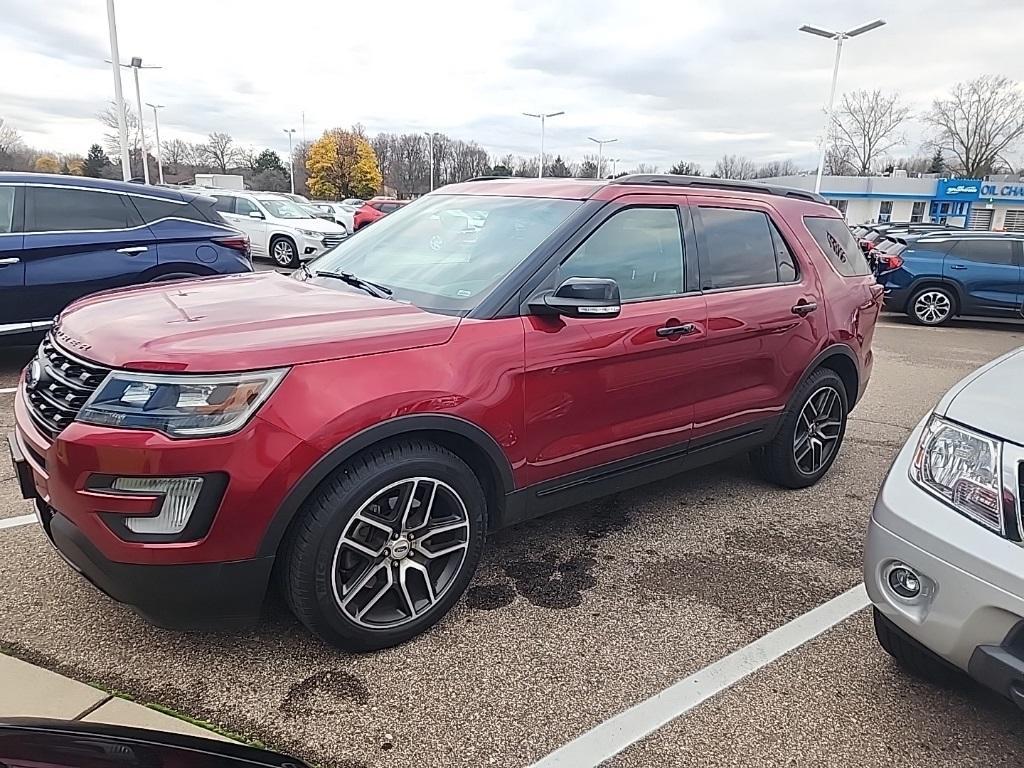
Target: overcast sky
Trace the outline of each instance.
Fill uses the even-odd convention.
[[[235,0],[117,0],[121,59],[135,55],[164,68],[143,73],[143,100],[163,103],[161,138],[203,139],[210,131],[228,131],[242,144],[288,151],[284,127],[304,128],[310,140],[327,128],[361,122],[369,132],[435,130],[480,143],[492,153],[537,153],[538,124],[520,112],[566,111],[548,123],[547,151],[577,159],[594,148],[585,137],[620,139],[607,150],[627,168],[643,161],[666,168],[680,158],[701,163],[707,170],[723,152],[738,153],[760,160],[792,158],[803,166],[813,165],[831,71],[834,43],[796,31],[803,22],[830,29],[849,29],[882,17],[889,25],[846,43],[838,91],[879,88],[899,91],[917,112],[956,82],[991,72],[1024,81],[1020,34],[1024,26],[1024,0],[866,0],[826,3],[816,0],[435,0],[242,2]],[[0,113],[35,147],[83,154],[105,131],[95,116],[113,96],[104,0],[0,0]],[[911,125],[908,152],[917,151],[922,128]],[[134,99],[131,75],[124,74],[125,95]]]

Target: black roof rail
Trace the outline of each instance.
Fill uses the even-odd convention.
[[[810,191],[749,181],[666,174],[631,174],[611,180],[610,184],[635,185],[657,185],[742,191],[760,194],[768,194],[828,204],[826,199],[820,195]]]

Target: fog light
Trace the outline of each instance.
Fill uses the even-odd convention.
[[[118,491],[143,495],[163,496],[158,514],[151,517],[142,517],[128,516],[124,518],[125,525],[132,533],[173,535],[181,533],[185,529],[202,489],[203,477],[154,478],[120,477],[113,481],[111,488]]]
[[[899,596],[906,599],[912,599],[918,597],[921,593],[922,586],[920,577],[911,569],[901,563],[896,563],[888,571],[887,579],[890,589]]]

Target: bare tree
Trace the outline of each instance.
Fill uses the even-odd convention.
[[[856,175],[868,175],[877,168],[882,157],[890,150],[904,141],[904,137],[900,130],[909,116],[910,110],[901,104],[899,94],[886,94],[877,89],[873,91],[860,90],[844,95],[833,119],[834,143],[848,149]]]
[[[762,179],[796,175],[799,173],[799,169],[791,159],[764,162],[759,165],[756,171],[755,178]]]
[[[174,138],[161,143],[161,158],[167,172],[174,174],[178,173],[181,166],[188,164],[190,149],[187,143],[181,139]]]
[[[648,174],[655,174],[659,173],[659,168],[657,165],[646,163],[639,163],[635,168],[630,171],[630,173],[643,175]]]
[[[748,180],[755,178],[757,174],[757,167],[754,162],[743,156],[725,154],[715,164],[712,175],[719,178]]]
[[[948,99],[935,99],[930,111],[923,115],[923,120],[937,131],[931,143],[934,148],[952,155],[951,165],[955,171],[969,177],[981,177],[1009,164],[1004,155],[1024,134],[1024,97],[1017,83],[1003,76],[987,75],[971,81],[955,85]]]
[[[828,175],[853,175],[855,169],[854,168],[852,152],[848,146],[833,142],[826,152],[824,173]]]
[[[233,144],[233,139],[229,134],[221,132],[214,132],[209,134],[209,138],[204,148],[206,158],[216,171],[227,174],[228,169],[238,163],[240,156],[240,150]]]
[[[0,154],[9,154],[15,149],[20,146],[22,142],[20,134],[13,126],[6,122],[4,118],[0,117]]]
[[[112,101],[106,108],[97,114],[97,118],[108,129],[104,136],[104,148],[118,163],[121,156],[119,125],[116,106]],[[125,104],[125,114],[127,129],[128,148],[131,164],[138,167],[138,175],[142,175],[141,165],[142,145],[142,135],[138,117],[131,107]],[[135,174],[134,167],[131,173]]]

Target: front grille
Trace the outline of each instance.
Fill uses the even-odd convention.
[[[84,404],[109,373],[109,368],[83,360],[58,347],[49,335],[41,343],[36,359],[40,365],[38,381],[27,383],[26,392],[30,414],[41,431],[53,438],[74,420]]]
[[[345,235],[339,233],[337,234],[327,234],[323,236],[323,243],[327,249],[331,249],[337,246],[345,239]]]

